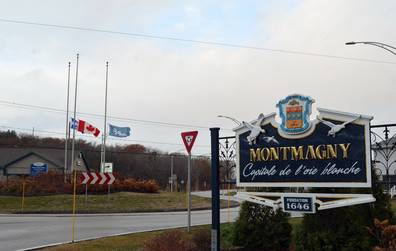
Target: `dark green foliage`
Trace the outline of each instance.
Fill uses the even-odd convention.
[[[366,216],[367,224],[371,224],[373,226],[374,219],[376,218],[381,221],[388,220],[391,225],[394,225],[395,223],[394,215],[391,206],[392,206],[391,201],[390,195],[383,192],[383,188],[382,184],[376,184],[378,178],[374,170],[372,170],[373,182],[371,192],[376,199],[376,202],[372,203],[365,206],[368,207],[368,215]]]
[[[270,207],[263,206],[255,203],[243,202],[241,207],[240,214],[235,223],[234,234],[234,245],[243,247],[248,250],[287,250],[291,242],[291,235],[292,227],[289,223],[290,214],[282,211],[281,209],[275,210]]]
[[[297,231],[296,236],[297,250],[370,250],[371,245],[369,237],[365,231],[365,223],[358,206],[349,206],[340,208],[317,211],[316,214],[309,214],[305,215],[301,226]]]
[[[367,194],[372,193],[376,200],[375,202],[353,206],[349,206],[336,209],[331,209],[320,211],[313,215],[305,215],[301,226],[296,233],[297,250],[371,250],[374,246],[378,245],[378,241],[371,237],[365,229],[367,227],[374,229],[373,223],[375,218],[381,220],[389,220],[389,224],[394,224],[394,218],[391,206],[390,196],[383,193],[382,184],[375,184],[378,179],[372,169],[372,189],[362,189],[340,188],[337,189],[321,188],[312,189],[311,192],[316,193],[363,193]]]
[[[361,217],[365,220],[365,226],[371,229],[376,229],[374,222],[375,219],[378,219],[380,221],[388,220],[389,225],[395,225],[395,218],[392,209],[392,204],[391,199],[389,194],[383,192],[383,184],[377,183],[378,177],[372,169],[373,183],[372,188],[365,192],[370,193],[371,192],[376,199],[376,201],[372,203],[360,205],[358,206]],[[371,246],[381,246],[378,240],[371,235]]]

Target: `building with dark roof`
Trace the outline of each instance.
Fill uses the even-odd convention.
[[[43,149],[11,148],[0,148],[0,181],[14,176],[34,176],[38,170],[55,170],[60,172],[64,171],[65,161],[65,151],[61,149]],[[74,157],[73,170],[88,172],[91,171],[86,160],[84,153],[81,151],[75,151]],[[67,159],[71,159],[70,152]],[[70,166],[70,160],[68,160],[67,165]]]

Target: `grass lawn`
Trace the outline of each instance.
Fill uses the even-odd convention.
[[[43,250],[48,251],[62,251],[71,250],[75,251],[90,250],[96,250],[105,251],[109,250],[128,251],[134,251],[142,250],[144,247],[146,242],[151,240],[156,237],[162,234],[165,231],[155,231],[151,232],[145,232],[126,235],[114,237],[104,238],[76,243],[72,243],[43,249]],[[221,248],[233,248],[232,239],[233,223],[222,223],[220,233],[221,231]],[[188,236],[192,236],[195,232],[203,229],[209,232],[211,231],[211,225],[204,225],[202,226],[195,226],[191,228],[191,232]],[[302,218],[294,218],[290,220],[293,227],[293,232],[295,227],[301,223]],[[187,228],[181,228],[179,229],[187,233]]]
[[[141,250],[144,246],[146,241],[150,240],[159,235],[164,231],[157,231],[153,232],[145,232],[107,238],[103,238],[94,240],[75,243],[66,244],[58,246],[42,249],[48,251],[67,251],[71,250],[75,251],[96,250],[101,250],[103,251],[108,250],[121,251]]]
[[[155,231],[151,232],[145,232],[126,235],[114,237],[97,239],[95,240],[66,244],[54,247],[46,248],[42,250],[49,251],[65,251],[71,250],[75,251],[92,250],[96,250],[105,251],[109,250],[126,251],[142,250],[144,247],[146,242],[151,240],[156,237],[162,234],[165,231]],[[222,223],[221,226],[221,248],[232,248],[232,233],[233,223]],[[191,229],[191,233],[187,235],[191,237],[196,231],[203,230],[210,232],[211,230],[211,225],[204,225],[200,226],[193,226]],[[181,230],[187,234],[187,228],[178,228]]]
[[[107,211],[130,210],[145,210],[168,209],[182,209],[187,207],[186,202],[186,193],[172,192],[162,192],[152,194],[144,193],[121,192],[110,194],[110,206],[108,209],[108,198],[107,194],[103,195],[87,195],[87,205],[85,208],[85,195],[76,195],[76,212],[87,211]],[[24,197],[24,211],[73,211],[73,195],[51,195],[49,196],[44,196]],[[22,196],[0,196],[0,213],[9,213],[22,211]],[[206,207],[211,206],[211,199],[192,195],[191,198],[192,207]]]

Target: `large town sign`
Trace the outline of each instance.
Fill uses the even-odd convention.
[[[293,94],[278,102],[280,124],[275,120],[276,112],[268,115],[260,114],[257,119],[250,122],[244,122],[235,129],[237,154],[236,159],[237,186],[250,187],[371,187],[370,132],[370,124],[371,116],[343,112],[320,108],[317,109],[318,114],[314,120],[310,120],[312,103],[316,101],[308,96]],[[239,196],[245,199],[266,205],[278,205],[282,204],[284,209],[297,209],[288,202],[304,202],[300,209],[307,212],[314,212],[312,202],[321,205],[322,209],[336,207],[346,204],[358,204],[374,201],[373,195],[339,195],[331,196],[326,193],[327,200],[309,193],[302,196],[294,194],[262,195],[250,193],[239,193]],[[304,206],[306,210],[301,209]]]
[[[241,126],[234,129],[236,133],[237,159],[237,186],[294,187],[371,187],[371,167],[370,158],[369,123],[373,117],[318,108],[319,114],[314,121],[310,121],[311,105],[314,101],[312,98],[299,95],[291,95],[277,104],[282,121],[280,125],[275,119],[276,113],[266,115],[260,114],[257,119],[251,122],[243,122]]]

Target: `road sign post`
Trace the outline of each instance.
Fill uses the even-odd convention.
[[[100,173],[86,172],[82,172],[81,179],[81,184],[85,184],[86,186],[85,205],[86,208],[87,200],[87,185],[90,184],[107,184],[108,186],[108,207],[109,209],[110,199],[110,186],[115,180],[115,176],[111,173]]]
[[[181,133],[181,136],[185,145],[186,149],[188,153],[188,180],[187,184],[188,188],[188,232],[190,232],[191,222],[191,150],[192,148],[198,133],[198,131],[190,131],[192,132],[187,132]]]
[[[218,145],[219,139],[219,132],[220,128],[211,128],[211,151],[212,165],[211,169],[212,189],[212,218],[211,241],[211,250],[216,251],[220,250],[220,202],[219,179],[219,149]]]

